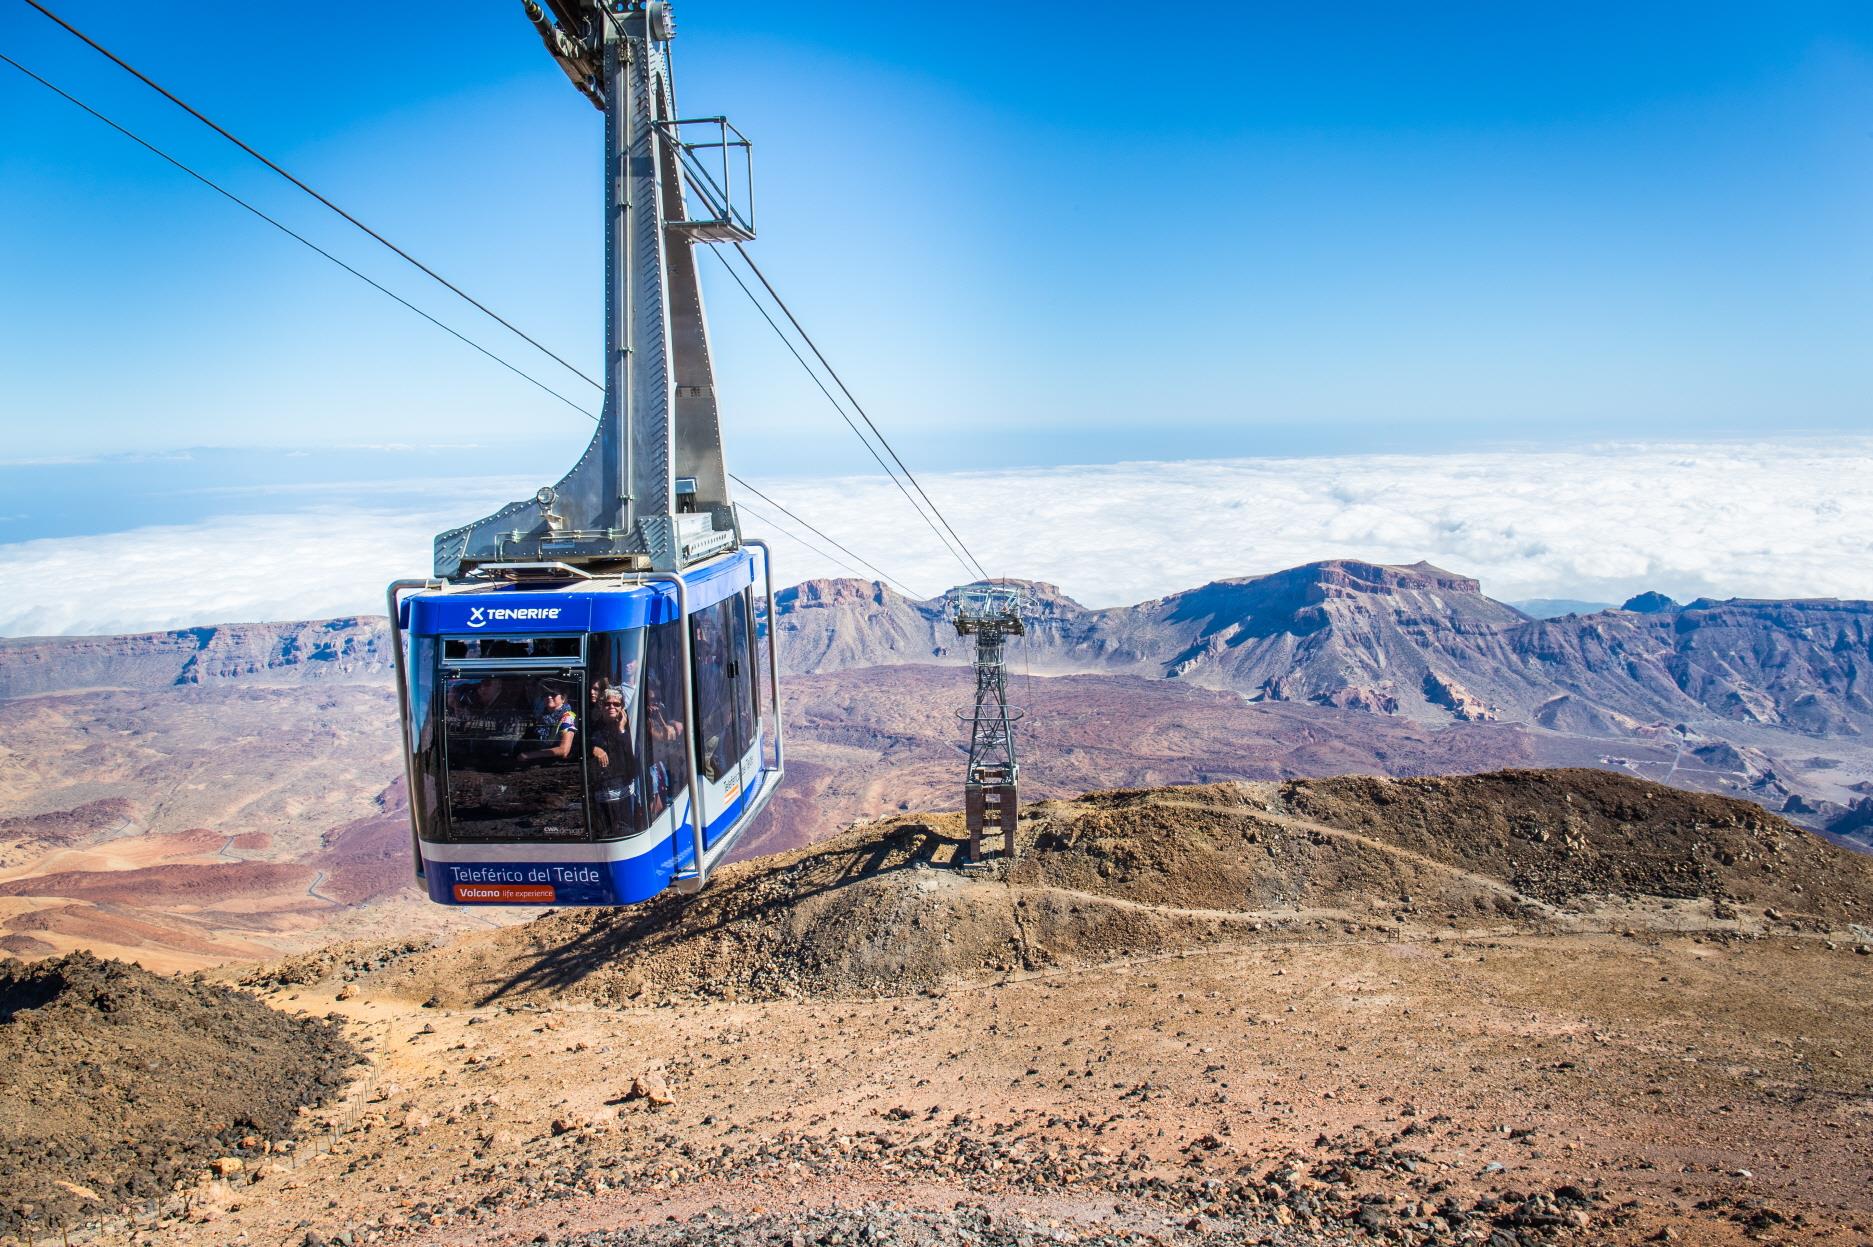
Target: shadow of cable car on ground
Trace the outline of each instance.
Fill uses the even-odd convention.
[[[903,823],[889,828],[859,851],[841,843],[802,851],[784,867],[771,861],[731,868],[708,890],[693,897],[667,893],[628,907],[559,912],[539,918],[553,929],[540,933],[538,953],[521,970],[490,986],[474,1000],[482,1007],[533,994],[561,994],[633,958],[647,960],[677,947],[693,944],[696,956],[748,957],[752,948],[777,936],[779,919],[809,900],[905,871],[940,866],[961,860],[967,848],[967,837],[946,835],[925,823]]]

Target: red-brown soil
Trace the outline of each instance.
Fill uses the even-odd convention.
[[[1808,923],[1816,929],[1867,921],[1873,906],[1873,856],[1841,850],[1748,802],[1665,789],[1599,770],[1507,772],[1398,780],[1349,777],[1284,784],[1281,801],[1296,814],[1507,881],[1520,892],[1548,904],[1573,905],[1597,896],[1645,896],[1741,903],[1776,911],[1788,924]]]
[[[240,862],[208,865],[166,865],[127,871],[63,872],[0,883],[0,896],[51,896],[107,903],[128,903],[156,907],[192,907],[301,889],[313,879],[315,872],[298,865]]]
[[[53,739],[49,748],[0,750],[0,794],[50,808],[33,825],[88,828],[55,846],[28,839],[0,845],[0,948],[28,957],[88,947],[162,968],[198,968],[231,958],[263,957],[316,944],[338,914],[357,934],[441,933],[513,918],[504,912],[458,913],[429,905],[412,883],[393,711],[386,690],[337,684],[279,686],[235,681],[154,691],[95,691],[0,702],[0,739]],[[1029,796],[1061,796],[1112,784],[1186,783],[1358,770],[1416,774],[1517,763],[1598,761],[1597,745],[1491,724],[1430,725],[1325,707],[1247,703],[1234,693],[1126,676],[1076,676],[1015,682],[1032,711],[1023,745]],[[905,809],[953,809],[959,801],[955,725],[950,706],[965,690],[958,669],[923,666],[794,678],[786,687],[790,769],[787,784],[740,850],[743,857],[800,847],[862,820]]]
[[[88,802],[67,810],[56,810],[34,815],[0,817],[0,843],[30,843],[45,847],[59,846],[82,841],[122,828],[134,821],[137,815],[136,807],[129,799],[108,798]]]
[[[616,1002],[720,994],[767,999],[940,989],[1021,970],[1103,963],[1319,928],[1348,937],[1430,923],[1441,929],[1619,930],[1635,905],[1734,931],[1746,920],[1794,930],[1835,931],[1873,922],[1873,859],[1834,846],[1746,802],[1687,793],[1600,771],[1561,770],[1402,780],[1341,779],[1108,792],[1028,807],[1021,822],[1021,855],[974,875],[958,871],[959,816],[907,815],[864,826],[820,845],[731,867],[699,898],[671,893],[623,910],[567,910],[399,963],[410,994],[468,1006],[545,995]]]
[[[200,981],[162,978],[121,963],[75,954],[26,966],[0,962],[0,1226],[16,1234],[29,1222],[47,1232],[56,1224],[75,1227],[104,1211],[168,1193],[171,1182],[236,1147],[245,1136],[283,1137],[291,1132],[299,1105],[320,1103],[338,1084],[351,1055],[336,1027],[271,1010],[244,993]]]
[[[962,869],[956,815],[905,814],[801,851],[728,867],[703,895],[612,912],[564,912],[447,942],[351,943],[243,974],[282,1009],[340,1010],[372,1066],[347,1099],[314,1119],[315,1147],[240,1153],[257,1171],[196,1186],[106,1233],[143,1229],[173,1243],[291,1242],[349,1234],[351,1244],[578,1241],[617,1227],[619,1243],[787,1242],[806,1225],[849,1242],[1174,1244],[1547,1243],[1858,1243],[1873,1223],[1873,1071],[1864,1042],[1873,1020],[1873,891],[1864,862],[1742,802],[1705,798],[1598,772],[1557,771],[1378,783],[1359,778],[1095,793],[1024,809],[1018,860]]]

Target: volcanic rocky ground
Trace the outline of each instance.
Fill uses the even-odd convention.
[[[0,1229],[13,1234],[75,1226],[104,1211],[167,1197],[180,1178],[190,1180],[244,1142],[249,1151],[295,1132],[301,1107],[323,1103],[343,1082],[354,1055],[334,1024],[271,1010],[250,996],[209,982],[161,978],[134,966],[81,953],[34,963],[0,962]]]
[[[1745,802],[1684,792],[1597,770],[1557,770],[1400,780],[1359,777],[1096,792],[1023,809],[1017,859],[964,868],[956,815],[905,813],[806,848],[731,866],[695,901],[544,914],[528,924],[440,939],[351,942],[223,975],[289,1015],[336,1013],[366,1061],[344,1098],[216,1156],[226,1170],[97,1225],[98,1241],[298,1243],[1489,1243],[1865,1243],[1873,1237],[1873,864]],[[58,1052],[57,1017],[26,1002],[0,1034],[32,1018],[38,1046]]]
[[[731,869],[702,897],[604,914],[441,910],[414,897],[381,620],[230,626],[133,637],[0,642],[0,950],[31,960],[88,948],[162,969],[214,968],[276,1006],[77,957],[11,973],[1,1025],[0,1172],[35,1237],[86,1219],[103,1238],[171,1242],[1220,1242],[1873,1241],[1870,863],[1764,810],[1767,804],[1862,841],[1873,832],[1872,608],[1863,603],[1669,603],[1535,622],[1439,569],[1334,562],[1101,612],[1042,588],[1012,689],[1028,709],[1019,860],[960,868],[953,703],[967,685],[937,603],[909,603],[857,582],[818,582],[782,596],[790,783]],[[368,1055],[344,1098],[318,1109],[344,1041]],[[344,1020],[345,1041],[312,1021],[330,1011]]]
[[[1425,566],[1385,567],[1342,560],[1204,588],[1134,607],[1090,612],[1046,586],[1034,586],[1033,628],[1012,653],[1014,697],[1029,710],[1022,728],[1025,796],[1060,798],[1098,787],[1365,773],[1405,776],[1516,766],[1596,765],[1688,787],[1743,795],[1866,844],[1873,833],[1872,606],[1833,602],[1674,604],[1654,594],[1626,609],[1538,622],[1483,595],[1475,581]],[[338,916],[359,936],[455,932],[512,918],[427,907],[409,884],[407,835],[382,620],[214,626],[141,636],[0,641],[0,950],[25,958],[93,948],[161,968],[197,968],[315,945]],[[969,686],[939,601],[915,603],[857,581],[826,581],[782,592],[778,611],[790,769],[787,786],[742,845],[744,856],[792,849],[892,811],[955,808],[960,760],[953,707]]]

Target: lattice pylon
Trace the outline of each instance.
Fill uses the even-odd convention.
[[[978,583],[952,592],[950,615],[959,635],[974,637],[975,694],[971,709],[959,716],[970,725],[971,737],[965,773],[965,805],[970,861],[980,860],[982,831],[992,822],[1003,831],[1005,857],[1015,856],[1019,769],[1013,726],[1023,712],[1008,705],[1006,692],[1005,645],[1007,637],[1026,634],[1022,615],[1026,596],[1019,587]]]

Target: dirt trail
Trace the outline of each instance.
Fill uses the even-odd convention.
[[[1287,827],[1307,833],[1333,837],[1411,862],[1430,870],[1443,872],[1483,891],[1494,892],[1539,912],[1554,914],[1554,908],[1536,898],[1524,895],[1503,881],[1381,840],[1320,822],[1267,808],[1250,810],[1164,797],[1157,804],[1168,809],[1189,809],[1228,814]],[[1257,785],[1250,792],[1265,787],[1274,792],[1274,785]]]

